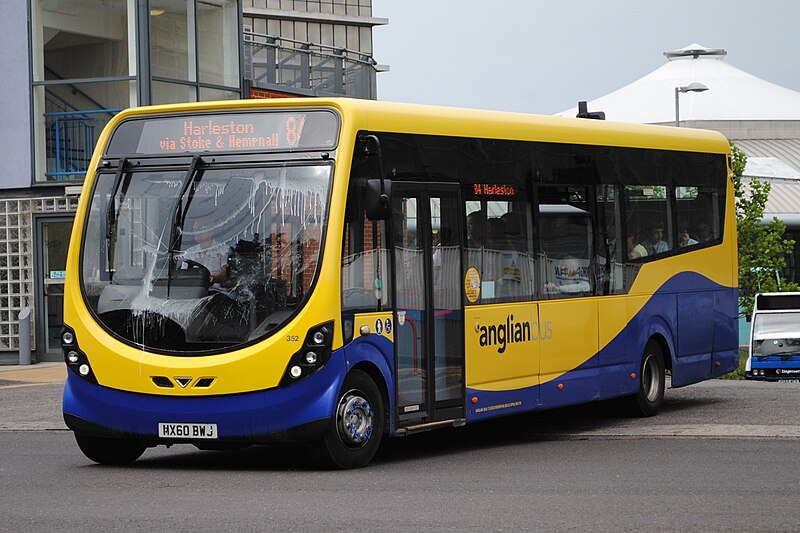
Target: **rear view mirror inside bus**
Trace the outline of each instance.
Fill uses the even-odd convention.
[[[366,194],[365,205],[367,217],[371,220],[389,220],[391,212],[391,190],[392,181],[384,179],[368,179],[366,185]]]

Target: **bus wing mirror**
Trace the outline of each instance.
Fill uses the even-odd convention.
[[[365,207],[367,217],[371,220],[389,220],[391,213],[392,181],[385,179],[368,179],[366,185],[366,196]]]

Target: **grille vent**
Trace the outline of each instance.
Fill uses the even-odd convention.
[[[169,378],[162,376],[153,376],[151,379],[156,386],[162,388],[173,388],[174,386]]]

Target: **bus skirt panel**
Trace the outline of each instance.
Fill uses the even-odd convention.
[[[629,320],[627,325],[608,343],[581,364],[559,376],[536,385],[512,390],[488,390],[466,387],[467,421],[476,421],[502,415],[547,408],[561,407],[601,399],[606,399],[633,394],[638,390],[641,359],[647,340],[654,336],[662,336],[668,347],[664,356],[672,358],[672,387],[686,385],[721,375],[735,369],[738,364],[737,329],[737,289],[720,285],[703,276],[691,272],[676,275],[657,291]],[[702,311],[708,314],[701,331],[695,331],[691,319],[697,319],[696,303],[690,299],[687,305],[680,302],[679,296],[688,293],[708,307]],[[680,343],[682,334],[687,339],[695,339],[699,334],[701,341]]]
[[[298,382],[289,386],[247,393],[227,395],[182,397],[155,395],[128,392],[95,385],[69,371],[63,398],[63,412],[67,426],[77,432],[86,432],[100,436],[140,438],[154,443],[195,442],[193,438],[179,439],[159,439],[159,424],[216,424],[217,439],[252,443],[278,441],[305,440],[323,432],[334,410],[344,375],[344,358],[341,350],[336,350],[324,367]]]

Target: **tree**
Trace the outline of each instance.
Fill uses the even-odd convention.
[[[796,283],[786,281],[780,274],[786,263],[786,258],[794,249],[795,241],[791,239],[784,239],[785,224],[776,218],[766,224],[762,224],[762,219],[771,188],[771,182],[753,177],[744,179],[743,175],[746,163],[746,154],[731,144],[738,241],[739,304],[743,314],[748,317],[752,312],[753,302],[755,293],[799,290]]]

